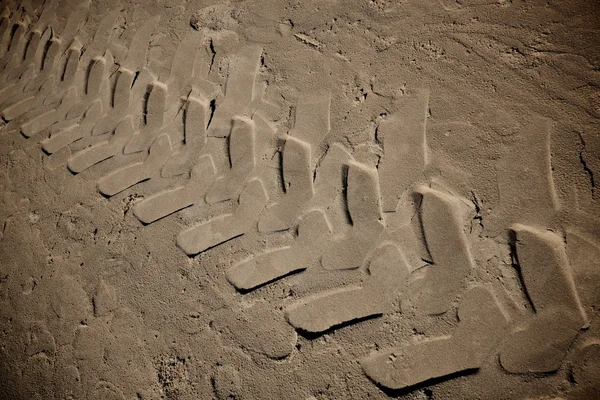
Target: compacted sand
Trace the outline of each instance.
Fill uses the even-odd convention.
[[[549,1],[495,0],[313,0],[305,1],[121,0],[6,0],[0,7],[0,399],[186,400],[191,399],[594,399],[600,398],[600,6],[596,0]]]

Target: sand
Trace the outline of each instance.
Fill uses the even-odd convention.
[[[600,5],[594,0],[552,2],[512,0],[341,1],[205,0],[5,0],[0,9],[0,399],[190,400],[195,399],[600,399],[600,47]]]

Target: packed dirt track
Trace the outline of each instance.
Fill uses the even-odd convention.
[[[598,0],[543,1],[505,0],[307,0],[151,0],[5,0],[0,3],[0,400],[385,399],[600,399],[600,14]]]

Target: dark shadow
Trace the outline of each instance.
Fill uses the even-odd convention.
[[[193,254],[187,254],[188,258],[194,258],[199,255],[206,252],[211,249],[217,247],[233,240],[244,235],[243,233],[241,234],[240,234],[225,240],[219,243],[209,247],[197,253]]]
[[[191,204],[186,206],[185,206],[178,209],[174,211],[164,215],[157,219],[153,221],[147,223],[142,221],[138,219],[144,227],[154,223],[158,222],[170,216],[193,206],[193,204]]]
[[[535,311],[535,306],[527,290],[522,274],[521,266],[518,259],[517,244],[518,240],[516,232],[512,229],[509,229],[508,234],[512,267],[516,269],[514,270],[517,272],[521,287],[526,298],[533,311]]]
[[[236,289],[240,294],[244,295],[264,287],[275,282],[291,276],[294,275],[299,274],[305,271],[307,269],[305,268],[303,269],[299,269],[292,271],[280,276],[274,278],[261,284],[250,289],[241,289],[236,287]]]
[[[335,325],[326,330],[319,332],[312,332],[306,331],[302,329],[296,328],[297,333],[303,337],[308,340],[314,340],[319,338],[326,334],[330,334],[334,331],[339,330],[352,325],[369,320],[381,317],[384,314],[380,313],[376,313],[368,316],[354,319]]]
[[[429,260],[422,260],[430,264],[435,264],[435,260],[433,260],[428,244],[425,232],[423,223],[422,212],[423,194],[415,191],[411,195],[415,205],[417,209],[416,215],[418,219],[418,223],[414,224],[412,226],[420,231],[415,232],[420,239],[421,237]]]
[[[383,386],[376,381],[369,377],[368,378],[383,392],[389,397],[398,398],[405,396],[415,391],[419,390],[423,390],[429,387],[451,380],[458,378],[468,376],[476,373],[480,368],[470,368],[472,369],[467,369],[443,376],[442,377],[434,378],[424,381],[418,384],[400,389],[391,389]]]
[[[349,210],[348,203],[347,195],[348,189],[348,180],[347,182],[348,177],[349,165],[344,163],[342,166],[342,195],[344,210],[344,214],[348,222],[348,223],[352,225],[352,218]]]
[[[207,131],[210,126],[213,119],[216,108],[216,103],[215,99],[212,99],[209,104],[209,108],[210,114],[205,128]]]

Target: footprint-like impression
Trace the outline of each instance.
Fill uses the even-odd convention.
[[[352,161],[348,166],[347,173],[346,198],[348,213],[351,220],[351,225],[342,238],[331,242],[330,248],[324,253],[321,261],[324,268],[331,270],[351,269],[360,267],[368,252],[377,245],[377,239],[383,231],[382,215],[377,170]]]
[[[429,93],[424,90],[416,94],[404,96],[400,100],[399,111],[379,124],[378,131],[383,138],[383,146],[384,154],[378,167],[382,196],[382,207],[385,212],[395,212],[399,198],[419,177],[422,173],[427,161],[426,134],[426,123],[429,104]]]
[[[145,67],[147,54],[153,31],[156,27],[159,21],[159,17],[154,17],[136,31],[130,43],[125,61],[119,68],[116,73],[114,92],[111,99],[111,107],[107,107],[102,117],[93,128],[92,135],[97,136],[106,133],[113,132],[119,122],[129,115],[133,115],[140,102],[147,91],[147,86],[154,78]]]
[[[286,312],[289,323],[299,330],[314,333],[319,333],[349,322],[362,320],[369,317],[378,316],[391,311],[395,297],[406,289],[406,282],[409,272],[408,266],[399,248],[392,244],[385,244],[376,250],[368,268],[369,275],[361,287],[343,289],[317,294],[289,308]]]
[[[12,97],[21,93],[28,82],[33,79],[42,65],[46,45],[53,34],[51,26],[58,2],[57,0],[46,3],[37,22],[30,28],[28,41],[23,58],[19,57],[22,53],[17,53],[17,48],[9,49],[9,52],[14,51],[12,58],[16,62],[12,68],[7,64],[0,76],[0,105]],[[8,31],[10,23],[8,16],[8,9],[5,9],[5,13],[0,22],[0,37],[3,37]]]
[[[40,66],[38,55],[32,64],[31,73],[21,77],[30,79],[21,79],[14,85],[6,88],[7,90],[1,98],[0,105],[1,114],[5,120],[10,121],[21,115],[33,110],[36,106],[42,105],[45,98],[53,90],[60,79],[64,77],[68,81],[73,77],[78,60],[76,60],[78,42],[74,38],[85,18],[88,5],[84,3],[76,6],[67,18],[62,32],[54,26],[45,30],[51,30],[52,37],[46,42],[46,31],[40,41],[41,57],[44,61]],[[66,63],[59,66],[59,62],[65,52]],[[37,25],[43,27],[46,23],[40,17],[41,23]],[[69,50],[74,43],[74,51]]]
[[[187,104],[184,116],[184,141],[182,149],[171,156],[161,171],[161,176],[166,178],[184,174],[188,172],[197,162],[206,144],[206,131],[208,124],[210,103],[199,96],[196,96],[192,93],[187,100]]]
[[[193,205],[203,203],[205,196],[207,190],[214,181],[216,176],[214,164],[210,155],[203,155],[190,174],[190,178],[184,186],[159,192],[147,198],[136,204],[133,210],[135,216],[144,224],[149,224]]]
[[[27,139],[37,134],[43,130],[55,124],[61,120],[61,116],[63,116],[76,104],[80,101],[80,99],[75,88],[71,87],[67,92],[56,109],[49,110],[22,124],[21,128],[21,132]]]
[[[201,224],[181,232],[177,238],[177,244],[187,255],[192,256],[198,254],[218,245],[240,236],[244,234],[256,224],[257,217],[267,204],[268,198],[263,185],[259,179],[253,179],[247,183],[239,197],[239,205],[233,214],[222,215],[209,220]]]
[[[206,195],[206,201],[210,204],[233,199],[237,197],[245,181],[249,178],[253,171],[256,163],[255,156],[255,124],[251,119],[243,117],[235,117],[228,142],[230,169],[210,187]]]
[[[285,193],[282,200],[278,203],[268,208],[259,220],[259,231],[264,232],[273,232],[286,230],[292,227],[305,205],[314,196],[313,179],[313,175],[311,165],[311,147],[305,142],[290,136],[286,140],[283,151],[282,158],[282,169]]]
[[[123,150],[124,154],[131,154],[141,152],[147,149],[152,143],[165,124],[165,112],[167,105],[167,94],[168,86],[161,82],[156,80],[151,83],[146,106],[145,124],[140,131],[136,131],[124,148]]]
[[[330,95],[325,96],[302,96],[297,102],[294,122],[294,126],[286,137],[281,160],[281,169],[285,193],[282,199],[276,204],[267,209],[259,221],[259,232],[273,232],[286,230],[292,228],[297,219],[307,207],[315,192],[313,185],[315,161],[312,149],[316,148],[330,130]]]
[[[562,238],[557,234],[518,224],[512,227],[515,240],[516,253],[521,274],[527,293],[533,305],[535,312],[524,328],[515,332],[505,341],[500,354],[500,361],[503,368],[511,373],[526,373],[531,372],[544,373],[557,371],[579,331],[588,321],[579,299]]]
[[[141,100],[141,96],[132,96],[132,88],[135,79],[139,80],[134,94],[138,93],[143,84],[149,80],[149,73],[139,74],[146,59],[147,51],[152,33],[159,19],[156,17],[151,19],[139,29],[137,29],[130,43],[126,58],[116,73],[114,93],[105,101],[105,93],[109,91],[110,68],[113,64],[113,59],[105,60],[106,56],[102,59],[107,66],[101,71],[97,61],[93,60],[88,78],[86,95],[90,100],[84,104],[80,104],[69,112],[66,117],[69,122],[65,126],[51,134],[50,138],[42,142],[43,149],[48,153],[52,154],[86,136],[102,133],[111,132],[116,128],[116,124],[128,115],[134,113],[131,106],[138,103],[136,100]]]
[[[262,53],[262,48],[255,46],[248,46],[243,48],[238,52],[230,57],[229,64],[229,71],[226,83],[223,100],[217,102],[216,108],[210,128],[207,134],[214,137],[226,137],[230,134],[232,127],[231,123],[234,116],[245,116],[248,108],[257,95],[255,92],[255,82],[260,64],[260,57]]]
[[[495,214],[487,219],[493,223],[487,225],[497,225],[499,230],[516,223],[546,226],[558,208],[558,197],[556,193],[552,176],[551,154],[551,135],[552,121],[546,118],[534,117],[523,127],[514,146],[498,162],[497,167],[498,185],[500,201]]]
[[[452,196],[441,191],[425,187],[420,187],[419,191],[422,196],[420,212],[421,222],[426,244],[434,264],[426,267],[424,278],[415,282],[411,290],[414,295],[413,300],[420,312],[431,315],[437,315],[445,313],[451,306],[453,301],[460,292],[464,281],[474,266],[467,240],[462,228],[462,218],[459,206],[456,199]]]
[[[230,283],[239,290],[251,290],[260,286],[284,277],[292,273],[304,270],[319,261],[319,255],[331,234],[331,227],[324,212],[317,210],[311,210],[300,217],[298,224],[298,235],[296,241],[292,245],[268,251],[264,253],[239,262],[227,271],[227,278]]]
[[[98,143],[82,150],[70,157],[67,163],[68,169],[73,173],[77,174],[101,162],[113,157],[121,152],[124,146],[134,132],[133,118],[130,116],[120,122],[109,139]]]
[[[18,81],[6,88],[8,92],[3,92],[6,96],[1,96],[0,109],[4,110],[27,98],[29,104],[44,98],[48,91],[44,91],[44,96],[34,96],[48,80],[52,81],[50,86],[53,86],[57,76],[63,73],[64,69],[59,70],[57,63],[67,48],[72,42],[85,18],[89,3],[82,2],[73,8],[66,19],[63,29],[59,29],[54,18],[53,6],[56,2],[45,6],[42,14],[32,30],[32,34],[37,37],[36,32],[43,32],[33,60],[27,65],[27,55],[21,65],[27,69]],[[14,26],[7,14],[3,27],[6,29],[2,37],[6,42]],[[3,113],[4,119],[11,120],[16,116],[10,112]],[[17,13],[13,13],[14,19],[18,21],[21,17]],[[9,46],[17,53],[18,46]],[[18,72],[16,67],[14,72],[6,71],[10,74]],[[30,44],[26,50],[30,54]],[[51,39],[46,36],[51,33]],[[8,48],[7,44],[1,48]],[[25,107],[26,111],[32,108]],[[39,62],[43,59],[43,64]],[[17,90],[22,87],[22,91]]]
[[[169,77],[165,80],[158,80],[153,82],[146,106],[146,125],[130,139],[124,149],[124,154],[131,154],[146,151],[160,134],[166,133],[164,127],[170,125],[178,114],[181,103],[179,96],[183,95],[184,88],[189,85],[194,75],[194,65],[199,46],[203,41],[196,34],[192,33],[184,38],[176,50],[173,58]],[[185,95],[189,94],[189,89],[187,89]]]
[[[108,53],[103,57],[96,57],[92,59],[89,65],[89,73],[87,77],[87,84],[83,98],[80,94],[80,88],[76,86],[71,86],[57,108],[47,112],[33,119],[22,125],[22,132],[26,137],[30,137],[53,125],[58,125],[61,121],[78,119],[91,108],[98,107],[99,102],[99,98],[103,88],[108,89],[110,68],[114,63],[112,56]],[[55,134],[53,133],[50,138],[43,141],[43,148],[53,150],[53,146],[58,147],[57,141],[61,145],[59,149],[65,146],[58,140],[61,130]],[[68,129],[65,136],[72,140],[68,144],[80,139],[83,135],[83,130]],[[91,115],[94,115],[95,110],[91,110]],[[66,138],[60,138],[64,141]],[[77,133],[77,136],[72,136]]]
[[[306,206],[308,208],[329,208],[336,199],[342,192],[343,192],[346,182],[345,166],[350,164],[354,159],[345,147],[335,142],[328,148],[327,152],[318,166],[314,180],[314,195],[310,201]]]
[[[103,57],[117,23],[118,10],[111,10],[101,21],[90,43],[84,48],[82,44],[77,41],[71,46],[71,52],[65,68],[65,72],[59,85],[45,97],[37,109],[39,112],[32,118],[21,125],[21,131],[24,136],[30,137],[66,118],[69,112],[74,108],[79,108],[76,114],[87,108],[99,92],[107,62]],[[93,66],[88,77],[84,76],[89,65]],[[88,78],[87,89],[85,84],[86,78]],[[112,57],[109,58],[112,65]]]
[[[290,136],[294,137],[307,143],[313,148],[317,148],[330,130],[330,112],[331,94],[325,95],[305,95],[300,97],[297,102],[294,117],[294,126],[290,131]],[[316,161],[312,160],[313,164]]]
[[[52,28],[48,27],[39,41],[38,45],[38,49],[24,72],[16,82],[13,82],[9,85],[4,85],[0,91],[0,109],[4,118],[9,121],[15,118],[15,113],[5,110],[25,99],[29,99],[30,103],[35,99],[29,95],[38,91],[47,78],[57,70],[57,63],[60,58],[63,42]],[[74,12],[70,15],[69,20],[73,21],[78,14]],[[46,36],[49,31],[52,37]],[[7,21],[6,29],[11,21]]]
[[[149,149],[148,155],[144,161],[127,165],[105,176],[98,181],[98,188],[101,193],[106,196],[112,196],[130,187],[147,180],[160,176],[160,168],[165,162],[171,151],[170,138],[166,135],[160,135]]]
[[[373,381],[384,387],[397,390],[410,388],[420,384],[426,385],[428,381],[451,376],[460,373],[476,372],[504,334],[507,321],[494,298],[488,290],[481,287],[476,287],[469,290],[461,301],[458,307],[458,316],[459,322],[451,337],[444,337],[417,342],[413,344],[390,350],[377,353],[365,359],[361,362],[364,371]]]
[[[8,51],[5,53],[0,61],[1,78],[6,79],[5,75],[17,65],[19,61],[19,56],[21,56],[27,44],[27,34],[31,21],[28,16],[23,16],[25,17],[17,21],[11,26],[12,36],[10,39],[10,44],[8,47]]]

